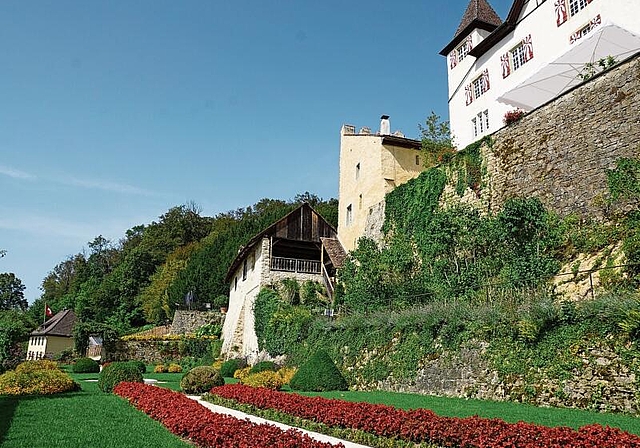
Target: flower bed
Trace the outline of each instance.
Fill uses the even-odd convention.
[[[174,434],[188,439],[200,446],[231,447],[280,447],[293,448],[297,447],[326,448],[336,446],[331,444],[313,440],[307,435],[295,430],[284,431],[274,425],[253,423],[210,411],[198,403],[182,394],[166,389],[139,383],[122,382],[114,388],[114,393],[126,399],[137,408],[164,425]]]
[[[331,426],[355,429],[387,437],[393,437],[418,443],[428,442],[447,447],[476,447],[480,448],[509,447],[531,448],[536,447],[583,447],[591,448],[614,447],[640,447],[640,437],[616,429],[595,424],[585,426],[576,431],[567,427],[551,428],[523,422],[513,424],[497,419],[488,419],[475,416],[466,418],[442,417],[426,409],[406,411],[387,406],[364,403],[354,403],[318,397],[307,397],[260,388],[253,388],[236,383],[211,389],[212,394],[264,409],[274,409],[285,413]]]

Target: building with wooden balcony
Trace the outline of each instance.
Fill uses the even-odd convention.
[[[239,252],[228,270],[226,281],[230,284],[229,305],[222,331],[222,354],[227,358],[235,356],[252,357],[258,354],[258,343],[254,328],[253,304],[261,288],[277,285],[282,279],[294,279],[300,282],[310,280],[324,284],[331,298],[335,284],[335,272],[345,258],[345,253],[337,238],[337,231],[307,203],[299,207],[252,238]]]

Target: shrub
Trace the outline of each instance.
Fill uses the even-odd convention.
[[[261,372],[249,375],[242,380],[241,379],[241,383],[253,387],[263,387],[275,390],[279,390],[284,384],[283,377],[276,372],[267,370]]]
[[[234,377],[235,372],[239,369],[246,367],[246,362],[241,358],[233,358],[235,359],[230,359],[226,361],[222,364],[220,368],[220,372],[223,377]]]
[[[241,383],[250,373],[251,367],[244,367],[244,368],[236,370],[233,375],[234,378],[240,380]]]
[[[159,364],[154,367],[154,373],[165,373],[169,370],[168,369],[165,365],[161,364]]]
[[[130,360],[132,361],[127,361],[127,362],[138,369],[141,375],[144,375],[146,372],[146,365],[144,362],[135,360]]]
[[[131,362],[114,362],[104,367],[99,377],[98,386],[103,392],[111,392],[116,385],[121,381],[134,382],[143,382],[143,377],[138,364]]]
[[[270,371],[274,372],[277,370],[277,366],[274,362],[270,361],[261,361],[256,364],[252,367],[251,368],[249,373],[254,374],[259,373],[265,371]]]
[[[43,370],[59,370],[59,366],[56,362],[48,360],[38,360],[36,361],[26,361],[18,365],[15,370],[16,373],[28,373]]]
[[[320,391],[343,390],[348,389],[347,382],[332,360],[326,352],[322,351],[318,351],[305,363],[301,365],[299,369],[292,378],[290,382],[290,387],[295,390],[306,391]]]
[[[75,373],[97,373],[100,371],[100,367],[98,363],[94,360],[87,357],[79,358],[78,357],[72,367],[72,371]]]
[[[173,363],[169,365],[168,370],[169,373],[181,373],[182,371],[182,367],[178,364],[173,364]]]
[[[210,366],[200,366],[192,369],[183,376],[180,383],[181,389],[188,394],[198,394],[207,392],[214,387],[224,385],[224,379],[217,370]]]
[[[291,380],[297,371],[297,369],[289,367],[284,367],[280,369],[279,369],[277,373],[282,379],[283,384],[289,384]]]
[[[49,361],[28,361],[26,366],[20,365],[14,371],[10,371],[0,376],[0,395],[5,394],[9,395],[50,394],[79,390],[79,385],[67,374],[57,368],[50,368],[56,364]]]

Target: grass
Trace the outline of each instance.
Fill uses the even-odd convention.
[[[110,448],[125,447],[165,447],[186,448],[192,446],[169,432],[166,428],[137,410],[119,397],[101,392],[96,383],[85,381],[98,378],[98,374],[71,374],[82,387],[81,391],[50,396],[0,397],[0,447],[5,448],[74,447]],[[180,374],[151,374],[144,376],[166,382],[160,385],[174,389],[179,388]]]
[[[514,422],[523,421],[552,427],[559,426],[568,426],[576,429],[585,425],[596,423],[606,426],[616,427],[633,434],[640,435],[640,418],[624,414],[600,413],[583,410],[558,408],[543,408],[525,404],[477,400],[473,399],[448,398],[414,394],[377,391],[346,391],[342,392],[301,393],[301,395],[320,396],[354,402],[365,402],[379,404],[384,404],[404,409],[427,408],[441,416],[464,417],[476,415],[487,418],[499,418],[508,422]]]

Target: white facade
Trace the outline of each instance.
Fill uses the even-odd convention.
[[[640,36],[640,0],[516,0],[505,22],[492,32],[476,28],[466,36],[456,36],[465,38],[453,48],[446,47],[442,54],[447,55],[450,124],[454,142],[460,150],[472,142],[503,127],[504,114],[518,108],[528,112],[552,98],[543,90],[542,81],[551,82],[566,88],[581,81],[579,74],[585,68],[584,64],[594,62],[595,46],[602,45],[601,54],[615,56],[619,60],[640,50],[640,40],[634,41],[633,36]],[[587,41],[594,50],[583,52],[579,59],[571,61],[571,74],[550,74],[547,80],[540,80],[538,94],[532,89],[530,95],[531,100],[524,102],[506,98],[511,91],[558,61],[566,54]],[[596,34],[614,24],[629,34],[626,48],[618,46],[620,39],[612,38],[610,43]],[[604,56],[596,56],[595,61]]]
[[[223,342],[221,352],[226,358],[237,356],[246,358],[251,365],[259,353],[258,339],[255,330],[254,306],[257,295],[263,287],[272,286],[285,279],[294,279],[300,282],[309,281],[322,282],[323,278],[321,274],[313,274],[298,272],[271,270],[271,240],[267,237],[263,237],[260,243],[256,244],[246,256],[234,273],[230,283],[229,304],[228,311],[225,317],[222,333]]]
[[[254,322],[253,307],[255,299],[263,285],[263,270],[269,269],[269,238],[263,238],[262,243],[255,246],[253,250],[245,259],[235,273],[231,281],[229,297],[229,307],[223,324],[222,337],[223,343],[221,353],[226,354],[235,353],[244,357],[258,354],[258,343],[254,328]]]

